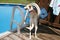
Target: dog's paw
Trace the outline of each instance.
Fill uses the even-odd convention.
[[[30,27],[26,27],[26,28],[30,30]]]
[[[43,40],[37,36],[35,36],[35,40]]]
[[[38,38],[36,35],[35,38]]]

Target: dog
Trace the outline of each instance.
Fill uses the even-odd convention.
[[[35,7],[29,4],[25,6],[24,9],[29,11],[30,15],[30,26],[29,27],[25,27],[30,30],[30,40],[31,38],[31,31],[35,26],[35,38],[37,38],[37,35],[36,35],[38,27],[37,23],[38,19],[38,15],[37,11]]]

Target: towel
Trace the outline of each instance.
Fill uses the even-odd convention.
[[[60,0],[51,0],[50,5],[49,6],[53,8],[53,14],[58,16],[60,11],[60,5],[59,7],[60,3]]]

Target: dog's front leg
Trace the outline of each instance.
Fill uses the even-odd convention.
[[[34,18],[34,19],[35,31],[35,38],[37,38],[37,35],[36,35],[38,27],[37,22],[37,17]]]
[[[38,27],[37,26],[36,24],[35,26],[35,38],[37,38],[37,35],[36,35]]]
[[[31,28],[30,31],[30,35],[29,39],[31,39]],[[30,27],[31,27],[31,26],[30,25]]]

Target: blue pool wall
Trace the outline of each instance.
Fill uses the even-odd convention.
[[[11,18],[14,5],[15,6],[20,6],[25,16],[26,10],[24,9],[24,5],[20,5],[10,4],[0,4],[0,33],[6,32],[6,31],[10,30],[10,26]],[[15,19],[19,24],[21,22],[23,17],[21,17],[20,12],[17,8],[15,11],[14,17],[14,21]],[[14,30],[17,26],[15,23],[13,23],[12,27]],[[28,20],[29,20],[28,18],[26,23],[28,24]]]

